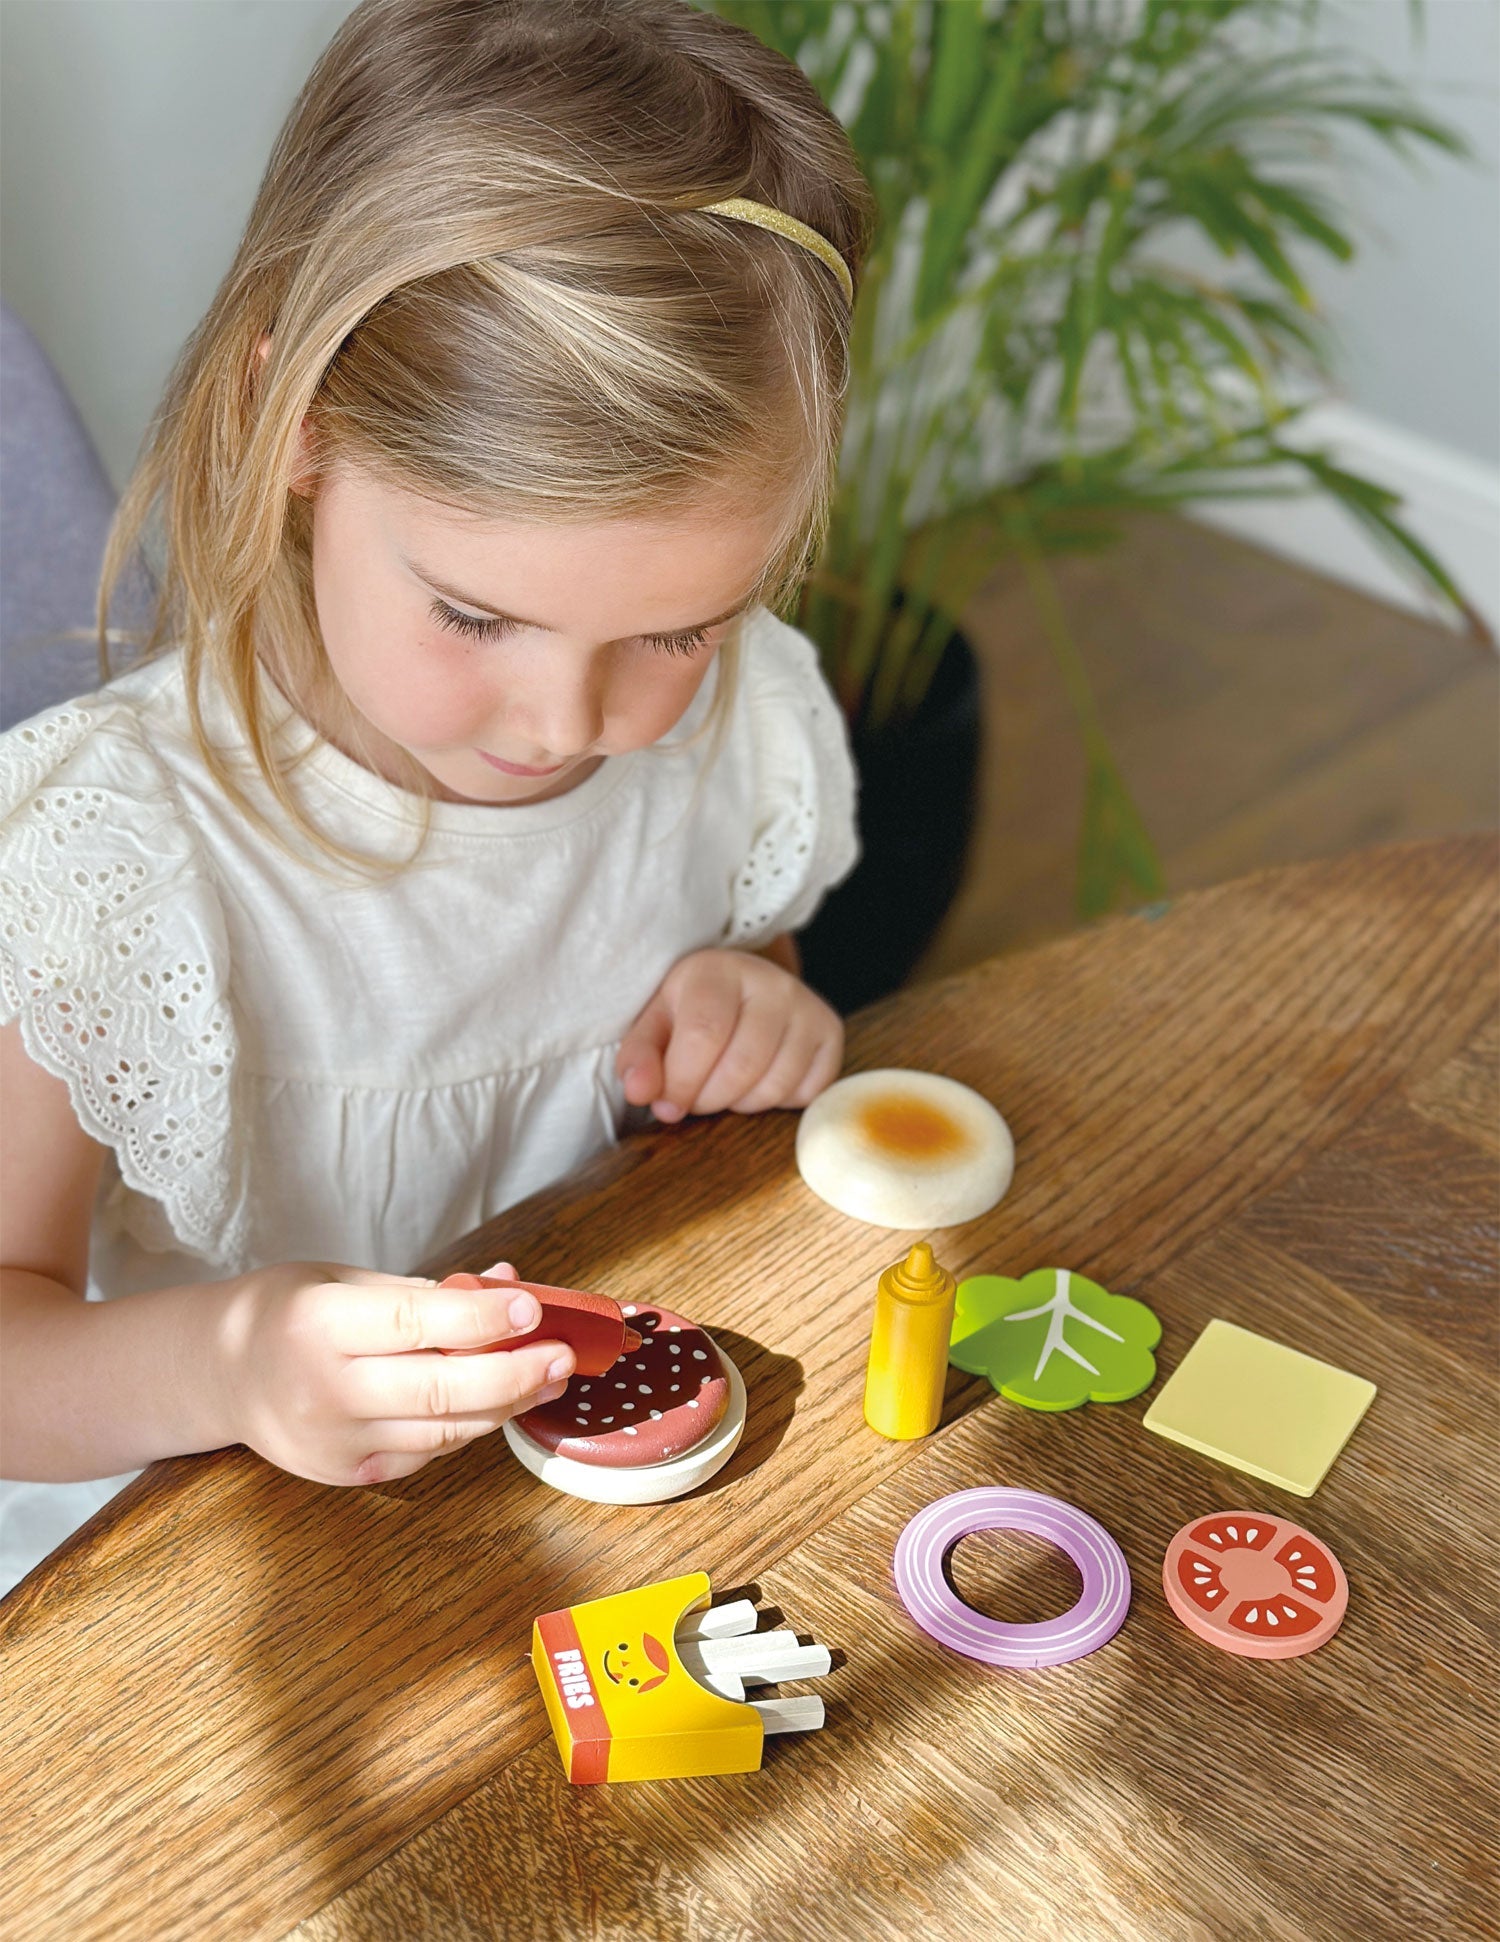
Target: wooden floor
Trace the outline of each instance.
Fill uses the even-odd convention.
[[[1141,516],[1114,549],[1054,562],[1069,625],[1087,664],[1115,756],[1159,851],[1169,895],[1264,867],[1385,841],[1495,827],[1500,820],[1500,655],[1204,527],[1174,518]],[[1072,896],[1083,787],[1082,751],[1071,711],[1020,572],[1002,565],[964,617],[981,662],[987,741],[978,824],[964,887],[917,975],[928,978],[1078,927]]]

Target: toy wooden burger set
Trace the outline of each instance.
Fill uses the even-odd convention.
[[[504,1433],[514,1454],[540,1481],[575,1497],[615,1505],[648,1505],[685,1494],[722,1469],[740,1442],[746,1419],[746,1393],[738,1369],[702,1328],[673,1312],[653,1305],[617,1304],[604,1295],[531,1283],[491,1281],[473,1274],[455,1274],[441,1285],[452,1287],[500,1286],[534,1295],[543,1311],[538,1328],[494,1346],[506,1350],[541,1340],[563,1341],[575,1351],[576,1371],[563,1395],[504,1424]]]
[[[824,1724],[823,1700],[806,1696],[746,1700],[746,1687],[819,1676],[831,1666],[828,1650],[785,1631],[759,1631],[756,1608],[746,1599],[709,1610],[710,1579],[701,1572],[543,1615],[535,1621],[531,1656],[566,1772],[579,1785],[758,1770],[766,1734],[813,1730]],[[724,1467],[742,1437],[746,1416],[745,1386],[731,1358],[697,1325],[664,1307],[624,1304],[591,1292],[456,1273],[442,1284],[451,1287],[503,1286],[532,1293],[542,1309],[537,1328],[493,1346],[504,1351],[542,1338],[568,1343],[577,1367],[564,1394],[503,1426],[512,1451],[539,1480],[576,1497],[619,1506],[657,1503],[688,1492]]]
[[[747,1698],[747,1687],[813,1678],[830,1670],[828,1649],[789,1632],[763,1631],[748,1600],[711,1607],[709,1577],[699,1572],[542,1615],[534,1624],[531,1657],[567,1777],[578,1785],[754,1771],[767,1734],[821,1728],[824,1702],[814,1695]],[[1056,1412],[1130,1401],[1153,1384],[1162,1325],[1149,1307],[1060,1267],[956,1279],[919,1240],[879,1278],[871,1330],[863,1415],[871,1430],[897,1442],[922,1438],[940,1427],[948,1367],[987,1376],[1002,1397],[1027,1409]],[[689,1492],[721,1469],[742,1439],[746,1389],[731,1359],[693,1322],[655,1305],[620,1306],[598,1294],[456,1274],[444,1285],[521,1287],[541,1302],[539,1329],[495,1347],[555,1338],[574,1348],[577,1372],[561,1396],[504,1424],[509,1447],[539,1480],[575,1496],[617,1506],[657,1503]],[[1123,1625],[1132,1599],[1131,1571],[1121,1546],[1087,1511],[1037,1491],[994,1485],[955,1491],[922,1508],[903,1529],[891,1563],[898,1596],[916,1625],[948,1650],[997,1669],[1058,1667],[1106,1647]],[[825,1090],[801,1117],[796,1156],[805,1183],[840,1213],[876,1226],[919,1228],[971,1221],[999,1201],[1010,1183],[1014,1151],[1009,1129],[991,1104],[947,1076],[891,1070],[851,1075]],[[1300,1496],[1312,1496],[1377,1393],[1373,1382],[1218,1318],[1206,1327],[1144,1416],[1144,1428]],[[1338,1559],[1313,1532],[1263,1510],[1239,1509],[1197,1516],[1171,1539],[1161,1569],[1167,1605],[1204,1643],[1248,1660],[1298,1659],[1329,1642],[1343,1622],[1350,1587]],[[1007,1624],[968,1607],[948,1581],[946,1558],[967,1533],[985,1529],[1023,1530],[1056,1544],[1077,1566],[1083,1593],[1070,1611],[1039,1625]]]

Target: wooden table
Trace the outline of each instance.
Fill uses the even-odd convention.
[[[920,1444],[885,1444],[860,1422],[865,1337],[875,1278],[905,1243],[825,1209],[796,1180],[791,1116],[722,1120],[631,1140],[575,1183],[532,1201],[434,1266],[483,1265],[502,1248],[533,1274],[676,1303],[717,1332],[748,1377],[751,1424],[732,1467],[690,1502],[618,1511],[562,1499],[525,1476],[498,1435],[391,1488],[336,1491],[286,1477],[239,1449],[158,1465],[4,1602],[4,1936],[82,1939],[302,1937],[308,1942],[476,1937],[749,1938],[1362,1938],[1493,1935],[1489,1547],[1494,1529],[1497,1110],[1497,850],[1482,838],[1380,851],[1253,878],[904,995],[857,1021],[852,1063],[925,1065],[969,1081],[1002,1106],[1018,1138],[1016,1183],[993,1215],[937,1239],[956,1272],[1066,1265],[1150,1300],[1164,1321],[1160,1368],[1170,1372],[1208,1318],[1222,1315],[1374,1378],[1381,1393],[1313,1501],[1289,1498],[1141,1430],[1147,1401],[1043,1416],[954,1377],[942,1430]],[[823,1733],[772,1744],[759,1775],[580,1790],[564,1784],[526,1653],[533,1614],[700,1567],[722,1592],[747,1583],[838,1654]],[[1049,1672],[999,1673],[948,1654],[915,1629],[894,1596],[889,1561],[906,1519],[940,1494],[988,1480],[1035,1487],[1085,1507],[1121,1540],[1135,1579],[1131,1615],[1108,1648]],[[1242,1505],[1304,1519],[1344,1561],[1353,1595],[1341,1634],[1311,1657],[1266,1665],[1210,1650],[1169,1615],[1158,1579],[1167,1538],[1193,1514]],[[1000,1617],[1041,1618],[1071,1602],[1069,1570],[1035,1543],[966,1539],[953,1564],[960,1588]]]

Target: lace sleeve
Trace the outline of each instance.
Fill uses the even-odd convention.
[[[755,946],[782,932],[796,931],[810,920],[825,895],[850,872],[860,855],[855,822],[857,778],[840,709],[821,675],[814,645],[796,630],[766,614],[769,630],[748,647],[744,672],[752,733],[755,782],[755,825],[750,848],[734,880],[732,914],[725,941],[734,946]]]
[[[0,1023],[18,1019],[28,1056],[64,1082],[83,1130],[115,1152],[125,1185],[159,1202],[179,1243],[212,1262],[233,1260],[243,1249],[247,1228],[243,1170],[235,1150],[231,1098],[237,1043],[228,994],[228,950],[218,897],[198,840],[164,765],[145,743],[133,712],[104,694],[41,715],[0,737]]]

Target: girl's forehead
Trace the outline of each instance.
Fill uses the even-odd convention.
[[[600,542],[621,546],[672,544],[687,539],[696,542],[729,529],[771,530],[779,525],[785,509],[756,508],[747,495],[721,483],[692,501],[657,512],[596,518],[584,516],[524,517],[457,506],[407,488],[371,480],[366,490],[387,518],[408,534],[419,533],[456,546],[529,545],[537,549],[587,549]]]
[[[407,572],[454,600],[499,612],[551,631],[591,629],[618,614],[622,603],[639,610],[640,631],[668,633],[710,624],[752,603],[784,526],[774,514],[756,514],[721,491],[671,513],[648,517],[555,521],[501,518],[469,511],[366,476],[331,483],[333,523],[340,538],[362,550],[374,539],[399,572]],[[600,599],[610,607],[609,617],[592,611]]]
[[[665,572],[686,590],[750,592],[785,528],[780,518],[750,509],[721,493],[669,513],[625,519],[505,519],[473,513],[388,485],[360,488],[356,520],[370,519],[375,530],[408,567],[430,570],[423,576],[455,581],[484,603],[496,577],[564,588],[580,576],[660,583]]]

